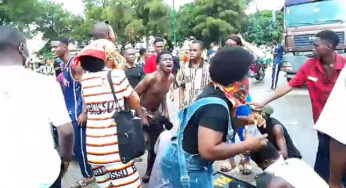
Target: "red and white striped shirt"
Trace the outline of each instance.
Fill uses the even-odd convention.
[[[87,73],[84,75],[82,80],[83,94],[84,99],[87,106],[88,113],[86,137],[88,160],[90,164],[105,165],[112,163],[119,163],[119,169],[127,165],[122,163],[119,154],[117,134],[117,127],[112,117],[112,116],[117,110],[111,90],[107,77],[108,72],[110,69],[105,68],[104,70],[96,73]],[[132,94],[133,90],[129,83],[123,70],[112,70],[112,77],[115,93],[121,107],[122,109],[124,106],[124,99],[128,97]]]

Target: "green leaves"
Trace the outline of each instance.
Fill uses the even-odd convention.
[[[137,43],[135,42],[140,41],[142,35],[143,36],[145,33],[145,28],[143,24],[143,21],[141,20],[135,19],[137,20],[132,20],[125,28],[124,30],[126,34],[127,39],[126,41],[132,44]]]
[[[87,9],[86,14],[87,19],[86,22],[96,22],[101,21],[108,20],[117,34],[118,36],[118,42],[124,45],[128,42],[133,44],[141,40],[143,36],[150,36],[148,35],[160,36],[166,33],[171,33],[170,12],[170,8],[160,0],[118,0],[108,1],[105,7],[101,7],[101,3],[96,3],[96,5],[94,1],[87,0],[83,0],[86,4]]]
[[[276,13],[276,20],[277,21],[273,22],[272,17],[272,11],[268,11],[266,10],[254,14],[250,16],[247,22],[246,27],[244,27],[243,31],[245,34],[245,39],[249,41],[255,41],[258,45],[264,44],[268,45],[272,44],[274,40],[280,41],[282,40],[283,22],[283,13],[278,11]]]
[[[191,35],[195,36],[199,39],[204,41],[208,43],[214,42],[218,42],[226,37],[227,35],[238,32],[241,28],[244,22],[245,12],[244,14],[245,5],[242,0],[202,0],[183,6],[178,14],[178,38],[180,42],[187,37]]]

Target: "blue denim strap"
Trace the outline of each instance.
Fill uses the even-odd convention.
[[[223,100],[219,98],[213,97],[207,97],[209,98],[204,98],[194,102],[187,108],[180,111],[179,110],[178,116],[180,120],[180,128],[178,134],[178,151],[177,149],[179,163],[180,167],[180,172],[181,176],[180,181],[183,187],[186,188],[190,187],[190,178],[188,175],[185,156],[184,155],[182,144],[184,131],[189,121],[197,110],[202,107],[209,104],[218,104],[224,106],[227,110],[227,111],[229,115],[229,111],[227,103]]]

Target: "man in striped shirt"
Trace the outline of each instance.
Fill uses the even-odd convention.
[[[117,136],[117,126],[112,117],[114,113],[124,108],[125,98],[128,105],[128,107],[135,110],[139,108],[139,98],[130,85],[123,70],[118,69],[112,70],[117,53],[114,44],[107,40],[101,39],[92,42],[89,46],[85,47],[77,57],[77,61],[80,61],[84,70],[89,71],[83,75],[82,82],[83,94],[88,112],[86,136],[88,161],[91,165],[99,187],[141,187],[141,183],[138,172],[132,161],[124,165],[120,159]],[[112,71],[111,75],[114,87],[116,97],[120,106],[116,105],[109,83],[106,76],[111,69]]]
[[[141,110],[136,111],[141,119],[142,119],[143,129],[148,133],[149,139],[148,164],[146,174],[143,178],[143,182],[145,183],[149,182],[150,177],[151,173],[155,160],[156,156],[154,150],[155,144],[159,136],[164,129],[163,124],[169,120],[169,116],[166,98],[166,96],[171,86],[175,79],[171,73],[173,68],[173,59],[172,55],[168,52],[162,52],[158,54],[156,62],[158,62],[158,70],[145,76],[143,80],[136,86],[135,90],[141,98]],[[159,108],[163,106],[163,115]],[[169,126],[165,128],[170,129]]]
[[[179,93],[179,108],[188,107],[202,91],[206,87],[209,82],[209,65],[202,57],[202,53],[204,49],[204,45],[202,41],[195,40],[191,43],[190,48],[190,59],[191,59],[189,63],[184,65],[179,71],[177,75],[177,81],[180,86]]]

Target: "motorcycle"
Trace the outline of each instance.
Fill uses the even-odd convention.
[[[254,78],[258,81],[260,82],[263,81],[263,80],[265,76],[265,70],[267,66],[268,65],[260,62],[261,61],[256,61],[256,63],[250,65],[250,70],[248,76],[249,77]]]

